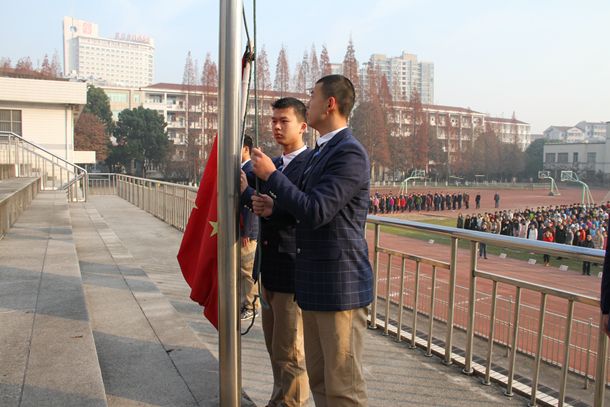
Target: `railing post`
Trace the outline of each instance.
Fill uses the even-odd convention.
[[[516,359],[517,350],[518,336],[520,313],[521,287],[517,286],[516,288],[515,309],[514,321],[513,336],[513,345],[511,353],[511,358],[509,364],[509,375],[508,379],[507,388],[505,395],[510,397],[514,396],[513,390],[513,385],[515,365]]]
[[[585,373],[585,380],[584,389],[588,389],[589,387],[589,372],[590,368],[591,346],[592,332],[593,322],[593,318],[589,318],[588,335],[588,342],[586,356],[587,354]]]
[[[450,273],[449,284],[449,294],[448,305],[445,348],[445,358],[443,363],[447,365],[452,364],[452,342],[455,300],[455,291],[457,268],[457,259],[458,239],[452,236],[451,245]]]
[[[410,349],[416,349],[417,327],[418,305],[418,295],[419,285],[420,267],[421,263],[418,261],[416,264],[416,268],[414,286],[414,292],[413,312],[412,333]]]
[[[379,255],[378,251],[380,238],[380,225],[375,223],[374,228],[374,251],[373,274],[374,274],[373,285],[374,294],[373,301],[371,307],[371,320],[369,325],[369,329],[377,329],[376,318],[377,314],[378,284],[378,277]]]
[[[564,346],[564,353],[563,357],[562,370],[558,403],[558,407],[562,407],[564,404],[566,390],[567,384],[567,377],[569,370],[569,361],[571,341],[572,329],[573,316],[574,308],[574,301],[570,300],[568,303],[568,313],[566,321],[565,333]]]
[[[509,357],[510,343],[511,323],[513,298],[511,294],[511,296],[509,296],[508,313],[507,324],[506,345],[506,350],[505,357]]]
[[[401,265],[400,288],[398,303],[398,313],[397,335],[396,342],[402,342],[401,333],[404,306],[403,302],[404,294],[404,287],[405,265],[406,260],[403,256]]]
[[[467,319],[467,340],[465,354],[465,365],[462,373],[469,374],[469,375],[473,373],[472,364],[472,359],[474,335],[474,329],[476,306],[476,281],[475,272],[477,269],[477,254],[479,243],[475,241],[471,241],[470,259],[469,288],[468,321]]]
[[[488,349],[487,353],[486,368],[485,378],[483,382],[484,385],[491,385],[490,377],[491,375],[491,370],[493,351],[494,340],[495,334],[495,328],[497,305],[498,284],[497,281],[493,281],[493,285],[492,300],[490,321]]]
[[[532,381],[531,392],[530,404],[528,405],[535,407],[536,405],[537,385],[538,387],[540,365],[542,358],[542,351],[544,335],[545,314],[546,310],[546,303],[547,293],[541,293],[541,300],[539,314],[539,323],[537,343],[537,348],[536,352],[534,369]]]
[[[598,333],[597,353],[596,366],[594,400],[594,407],[603,407],[605,394],[605,390],[607,370],[607,356],[608,338],[602,329],[603,323],[603,316],[600,312],[600,317]]]
[[[385,325],[383,335],[389,335],[389,316],[390,300],[391,278],[391,271],[392,255],[388,255],[387,271],[386,276],[386,293],[385,316]]]
[[[429,357],[432,356],[431,348],[432,344],[432,337],[434,321],[435,296],[436,287],[436,278],[437,270],[436,266],[433,266],[431,285],[430,296],[429,324],[428,329],[428,333],[427,350],[425,356]]]

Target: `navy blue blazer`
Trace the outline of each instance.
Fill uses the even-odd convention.
[[[240,237],[246,237],[252,240],[256,240],[258,237],[258,217],[251,211],[246,208],[242,208],[241,211],[240,210],[244,226],[240,233]],[[249,161],[243,166],[242,170],[246,173],[252,171],[252,163],[253,162]]]
[[[601,299],[600,301],[602,314],[610,314],[610,244],[607,244],[606,249],[604,262],[603,267],[602,279],[601,286]],[[610,220],[607,227],[610,228]]]
[[[281,221],[275,221],[272,217],[268,220],[263,218],[261,222],[261,237],[258,243],[261,249],[260,259],[257,251],[254,266],[254,272],[256,273],[259,260],[260,260],[261,279],[266,290],[275,292],[290,293],[295,293],[295,263],[296,247],[295,228],[296,222],[292,216]],[[308,162],[312,150],[308,148],[293,159],[284,169],[283,173],[291,182],[296,183],[304,165]],[[240,200],[241,204],[251,209],[251,197],[255,192],[253,188],[255,176],[253,172],[246,174],[250,185],[243,193]],[[261,181],[259,187],[260,193],[267,193],[265,181]],[[280,157],[276,157],[272,160],[278,168]]]
[[[337,133],[317,154],[311,154],[311,161],[306,166],[295,186],[285,175],[278,171],[273,172],[266,183],[270,195],[278,203],[271,218],[285,219],[288,213],[296,218],[296,245],[295,293],[298,304],[303,310],[322,311],[341,311],[360,308],[369,305],[373,298],[373,277],[365,234],[370,182],[370,162],[367,154],[348,128]]]

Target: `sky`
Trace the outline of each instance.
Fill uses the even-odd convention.
[[[433,61],[435,70],[434,104],[467,108],[496,117],[510,118],[514,112],[517,118],[531,125],[532,134],[540,134],[551,125],[572,126],[581,121],[610,122],[610,0],[591,1],[533,0],[524,1],[468,0],[366,0],[332,1],[324,0],[296,1],[258,0],[256,21],[258,48],[265,46],[272,74],[282,45],[287,47],[291,69],[314,44],[318,55],[325,43],[331,62],[342,63],[351,35],[358,62],[366,62],[373,53],[396,57],[407,51],[418,56],[419,61]],[[100,37],[114,38],[116,32],[148,36],[155,39],[155,82],[181,83],[187,52],[202,65],[207,53],[218,63],[219,31],[219,0],[107,0],[103,2],[87,0],[21,0],[3,4],[3,22],[0,26],[0,57],[10,57],[14,65],[20,57],[30,56],[35,65],[48,53],[50,58],[56,48],[63,56],[62,17],[68,16],[98,24]],[[248,28],[252,37],[254,28],[253,0],[244,0]]]

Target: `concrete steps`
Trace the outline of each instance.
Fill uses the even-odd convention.
[[[109,405],[114,406],[132,405],[195,406],[218,406],[218,360],[193,332],[145,272],[91,203],[71,203],[70,208],[76,244],[98,356]],[[130,224],[129,229],[137,228],[142,225]]]
[[[79,266],[75,248],[65,191],[40,192],[0,242],[0,331],[0,406],[106,406],[107,404],[86,304]]]

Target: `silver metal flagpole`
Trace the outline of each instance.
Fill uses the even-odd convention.
[[[238,238],[239,234],[238,209],[240,157],[238,151],[240,144],[240,111],[239,107],[240,101],[241,62],[242,0],[220,0],[219,80],[218,95],[218,170],[217,174],[218,188],[218,279],[219,301],[219,355],[220,381],[219,379],[220,406],[241,406],[241,353],[239,307],[239,279],[238,270],[240,263]]]

